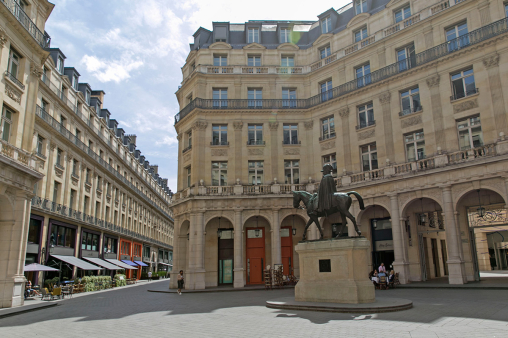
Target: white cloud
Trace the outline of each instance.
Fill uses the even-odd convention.
[[[139,68],[143,65],[143,61],[139,60],[133,60],[126,56],[119,60],[102,60],[94,56],[84,55],[81,61],[81,63],[85,65],[87,70],[101,82],[106,82],[113,81],[117,83],[123,80],[130,78],[130,72]]]

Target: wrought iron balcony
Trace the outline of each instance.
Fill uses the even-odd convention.
[[[192,145],[189,145],[189,146],[183,149],[182,152],[182,153],[186,153],[188,151],[192,149]]]
[[[229,142],[228,141],[224,141],[214,140],[210,142],[210,145],[213,146],[229,146]]]
[[[261,140],[248,140],[247,143],[247,145],[265,145],[265,141]]]
[[[360,124],[356,126],[356,130],[359,130],[370,126],[374,126],[376,123],[376,121],[374,120],[366,122],[361,122]]]
[[[479,93],[479,88],[472,88],[474,89],[467,90],[460,92],[454,93],[451,97],[450,95],[450,100],[452,101],[467,97],[475,94]]]
[[[20,81],[12,74],[8,71],[5,71],[4,76],[8,78],[9,80],[13,82],[19,87],[24,90],[25,89],[25,85]]]
[[[300,145],[301,143],[302,142],[296,139],[290,140],[291,139],[286,139],[282,141],[282,144],[285,145]]]
[[[331,132],[333,133],[326,134],[320,137],[319,136],[319,141],[323,141],[329,139],[335,138],[336,137],[336,133],[335,132]]]
[[[340,97],[360,89],[385,80],[402,73],[408,70],[428,63],[449,55],[457,51],[482,42],[488,39],[508,32],[508,18],[505,18],[480,28],[458,38],[451,40],[419,53],[408,59],[397,62],[377,70],[363,77],[348,82],[338,86],[325,93],[321,93],[306,99],[291,100],[291,102],[295,101],[295,106],[282,104],[288,100],[269,99],[265,100],[221,100],[227,101],[225,106],[219,108],[224,109],[307,109],[318,105],[326,101]],[[213,102],[218,100],[195,98],[175,116],[175,124],[179,123],[181,120],[196,108],[205,109],[213,109]]]
[[[422,111],[423,107],[421,105],[417,105],[419,106],[411,107],[408,109],[404,109],[403,111],[399,112],[399,116],[401,117],[404,116],[409,115],[416,112]]]
[[[0,1],[12,14],[16,19],[25,29],[37,42],[42,48],[49,48],[51,39],[49,35],[45,32],[43,33],[28,16],[23,10],[17,1],[11,0],[0,0]]]

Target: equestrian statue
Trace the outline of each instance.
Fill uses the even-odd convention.
[[[356,231],[359,236],[362,234],[358,227],[354,216],[349,211],[352,201],[351,195],[355,195],[359,202],[361,211],[365,209],[363,199],[357,192],[353,191],[345,193],[340,193],[336,192],[336,187],[334,179],[332,175],[333,167],[329,164],[325,164],[322,171],[323,175],[317,194],[311,194],[305,191],[293,191],[293,205],[296,209],[300,207],[300,201],[304,204],[310,219],[307,223],[304,231],[302,240],[305,241],[308,227],[313,223],[315,223],[320,233],[320,238],[323,239],[323,234],[318,217],[326,217],[336,213],[340,213],[342,221],[342,225],[336,238],[340,237],[345,226],[347,226],[347,216],[353,223]]]

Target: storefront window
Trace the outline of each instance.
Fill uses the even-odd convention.
[[[104,237],[104,253],[116,253],[117,243],[117,239]]]
[[[59,225],[53,224],[50,239],[50,245],[55,246],[59,246],[63,247],[74,248],[74,241],[76,233],[75,229]]]
[[[82,237],[82,242],[81,240],[82,246],[82,250],[98,251],[99,245],[99,235],[86,232],[83,232]]]
[[[34,219],[30,219],[29,230],[28,239],[28,243],[39,244],[40,238],[40,229],[42,221]]]

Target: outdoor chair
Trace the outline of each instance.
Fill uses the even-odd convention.
[[[61,288],[55,287],[52,292],[51,295],[51,299],[55,298],[53,297],[58,297],[60,299],[62,295],[62,290]]]
[[[48,290],[47,288],[42,288],[44,289],[41,289],[42,300],[45,300],[43,299],[47,298],[51,300],[51,295]]]
[[[399,272],[395,273],[394,281],[394,285],[399,285],[401,284],[399,280],[399,273],[397,273]]]
[[[69,287],[65,286],[66,287],[61,287],[61,295],[64,300],[64,298],[66,297],[64,296],[69,294]]]
[[[381,276],[380,278],[379,276],[379,281],[380,289],[386,289],[384,290],[388,289],[387,282],[387,280],[385,276]]]
[[[266,290],[270,289],[271,291],[272,287],[271,269],[267,269],[265,270],[264,271],[264,276],[265,288]]]

